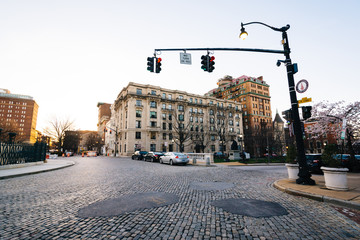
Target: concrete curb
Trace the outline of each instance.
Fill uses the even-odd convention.
[[[4,176],[0,176],[0,180],[12,178],[23,176],[35,174],[51,171],[62,169],[68,167],[75,165],[75,162],[71,161],[70,161],[64,165],[52,168],[39,170],[26,172],[20,173]]]
[[[347,201],[330,197],[316,194],[307,193],[302,191],[296,190],[290,188],[286,188],[278,184],[279,179],[273,183],[274,187],[279,190],[286,193],[296,196],[306,197],[307,198],[318,201],[323,202],[334,204],[345,207],[352,208],[358,210],[360,210],[360,204],[356,202]]]

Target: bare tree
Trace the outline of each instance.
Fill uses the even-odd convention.
[[[185,125],[185,116],[184,112],[178,111],[174,111],[173,117],[172,119],[174,136],[175,140],[175,144],[179,146],[180,152],[183,152],[185,147],[185,143],[189,141],[191,137],[191,122],[187,122]]]
[[[43,131],[45,134],[56,140],[58,147],[58,152],[62,151],[64,136],[65,138],[65,132],[68,131],[72,130],[74,127],[74,121],[70,120],[69,118],[61,119],[57,117],[54,117],[53,119],[49,121],[49,126],[46,127]]]
[[[85,144],[87,148],[89,151],[92,150],[99,152],[102,145],[101,144],[101,140],[102,142],[101,136],[100,136],[96,133],[91,133],[87,136]]]

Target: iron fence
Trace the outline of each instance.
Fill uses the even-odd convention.
[[[0,141],[0,165],[18,164],[31,162],[44,161],[46,158],[46,143],[41,142],[37,142],[33,145],[29,144],[17,143],[1,143]]]

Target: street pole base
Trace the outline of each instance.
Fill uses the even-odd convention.
[[[316,184],[314,180],[309,177],[310,178],[306,178],[298,177],[300,178],[296,179],[296,183],[298,184],[305,185],[314,185]]]

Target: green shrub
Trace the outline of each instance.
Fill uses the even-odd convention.
[[[287,150],[286,158],[286,162],[289,163],[293,164],[296,163],[297,163],[296,158],[297,155],[295,146],[294,145],[290,145]]]
[[[336,158],[335,160],[335,156],[338,150],[336,144],[329,144],[325,146],[324,151],[322,155],[322,157],[323,165],[327,167],[335,167],[333,168],[341,167],[340,160],[339,162]]]

